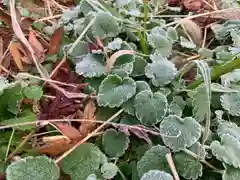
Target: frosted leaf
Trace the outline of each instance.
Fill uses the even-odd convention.
[[[125,150],[127,150],[130,141],[128,136],[125,133],[121,132],[117,132],[117,131],[113,129],[109,129],[105,131],[102,138],[102,142],[103,148],[106,153],[107,154],[111,157],[120,157],[125,154]]]
[[[170,174],[163,171],[155,170],[151,170],[149,171],[142,176],[140,180],[174,180],[172,176]]]
[[[225,108],[226,112],[227,110],[229,114],[233,116],[240,116],[240,92],[235,92],[237,93],[229,93],[223,94],[220,98],[221,104],[224,110]]]
[[[62,170],[66,173],[70,175],[72,180],[86,180],[90,174],[94,174],[96,170],[98,170],[101,164],[102,164],[106,163],[107,159],[103,153],[99,150],[99,148],[94,145],[90,143],[84,143],[79,146],[72,152],[62,160],[61,164]]]
[[[171,172],[169,165],[165,156],[171,151],[169,149],[165,147],[160,145],[155,145],[157,146],[153,146],[147,151],[145,153],[138,163],[137,164],[137,168],[139,176],[140,177],[145,173],[146,173],[150,170],[160,170],[168,172]]]
[[[180,42],[181,46],[187,48],[192,49],[196,48],[196,45],[195,44],[184,37],[182,36],[180,36]]]
[[[122,39],[118,38],[116,38],[111,42],[109,42],[106,48],[110,49],[111,50],[117,50],[121,49],[122,43],[123,42]]]
[[[163,142],[164,142],[166,146],[167,146],[175,151],[179,151],[186,148],[191,146],[198,141],[201,135],[201,126],[194,118],[190,117],[186,117],[183,119],[175,115],[169,115],[168,117],[164,118],[160,125],[160,132],[162,135]]]
[[[152,61],[153,61],[152,63],[148,63],[146,67],[145,68],[145,75],[152,80],[153,85],[157,87],[162,86],[163,86],[170,83],[174,78],[177,73],[177,69],[176,69],[174,64],[170,61],[165,58],[160,57],[162,56],[158,56],[154,55],[156,56],[151,56]]]
[[[134,95],[136,91],[136,84],[133,79],[127,77],[123,78],[117,75],[108,75],[102,82],[99,88],[99,92],[97,98],[98,104],[101,106],[115,107],[119,107],[120,106]]]
[[[218,128],[217,132],[220,138],[224,135],[227,134],[232,136],[238,140],[240,143],[240,129],[235,123],[229,122],[224,122],[220,124]]]
[[[58,168],[54,161],[45,156],[41,156],[33,157],[30,156],[16,161],[10,164],[7,168],[6,172],[6,176],[8,180],[25,180],[29,179],[34,180],[58,180],[60,176],[60,173]]]
[[[106,74],[106,68],[103,60],[103,56],[101,55],[87,54],[89,55],[83,56],[83,57],[76,65],[75,70],[77,74],[82,75],[85,77],[99,77]]]
[[[178,39],[178,35],[176,29],[172,27],[170,27],[167,29],[167,33],[168,37],[169,37],[173,40],[171,41],[177,41]]]
[[[111,163],[105,163],[101,168],[101,172],[102,174],[105,179],[110,179],[114,178],[114,175],[115,177],[118,171],[118,168],[115,164]]]
[[[221,144],[220,142],[215,140],[215,141],[212,142],[210,148],[211,146],[212,153],[217,159],[235,167],[236,168],[240,168],[240,158],[238,155],[240,151],[240,143],[237,139],[232,136],[228,134],[224,134],[221,138]]]
[[[147,90],[144,90],[136,95],[134,103],[135,114],[136,116],[141,122],[142,123],[146,125],[154,125],[161,121],[165,115],[167,110],[167,101],[166,96],[159,92],[154,93],[154,95],[151,91]]]
[[[240,178],[240,170],[239,168],[235,168],[231,166],[224,164],[223,164],[225,168],[225,170],[222,176],[222,179],[225,180],[239,180]]]
[[[134,65],[132,74],[130,75],[134,77],[145,75],[144,74],[144,70],[147,64],[146,59],[145,61],[142,57],[136,56],[135,55],[135,60],[133,65]]]

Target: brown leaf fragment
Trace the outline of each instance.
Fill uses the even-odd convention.
[[[63,35],[64,32],[63,27],[61,27],[57,29],[53,34],[50,40],[48,52],[48,54],[55,54],[59,52],[60,47]]]
[[[4,22],[7,26],[12,27],[11,18],[11,16],[3,11],[4,10],[0,9],[0,20]]]
[[[77,140],[81,138],[81,134],[80,133],[76,128],[72,126],[68,123],[54,123],[54,124],[52,123],[53,126],[62,134],[67,137],[71,140]]]
[[[44,49],[42,45],[37,38],[34,32],[35,31],[30,30],[28,39],[29,43],[33,49],[37,57],[39,62],[42,63],[44,60]]]
[[[90,120],[95,120],[95,117],[96,107],[93,101],[94,100],[89,100],[86,106],[85,105],[84,114],[84,118]],[[95,122],[85,121],[83,122],[82,122],[79,128],[79,130],[82,136],[84,137],[89,133],[95,128],[96,124]]]
[[[196,11],[200,10],[203,4],[203,1],[201,0],[183,0],[183,5],[185,10],[190,11]]]
[[[10,51],[12,55],[14,61],[18,68],[18,69],[22,71],[23,70],[23,66],[21,58],[22,58],[22,56],[18,48],[18,43],[16,42],[11,42],[10,49]]]
[[[202,31],[200,27],[193,21],[188,19],[185,19],[181,21],[181,24],[186,31],[189,36],[190,36],[192,40],[196,45],[201,46],[202,42]]]
[[[42,154],[45,154],[53,156],[56,156],[66,151],[71,148],[74,144],[68,138],[64,136],[52,136],[50,137],[45,137],[41,139],[42,141],[42,145],[37,145],[39,146],[35,148]]]

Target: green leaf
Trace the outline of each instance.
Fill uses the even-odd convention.
[[[137,164],[137,168],[139,176],[140,177],[142,177],[144,173],[146,173],[150,170],[160,170],[168,172],[170,172],[169,166],[165,156],[167,156],[165,155],[171,151],[169,149],[165,147],[160,145],[155,145],[157,146],[152,146],[150,150],[146,151],[144,155],[141,159]]]
[[[111,74],[115,74],[121,77],[127,77],[132,73],[133,69],[133,63],[125,63],[125,64],[118,66],[114,66],[111,70]]]
[[[225,109],[230,115],[235,116],[240,116],[240,110],[239,112],[240,106],[240,92],[235,92],[237,93],[229,93],[223,94],[220,98],[221,104],[224,110]]]
[[[101,168],[101,170],[102,174],[105,179],[110,179],[114,178],[114,175],[115,177],[118,171],[118,168],[115,164],[111,163],[105,163]]]
[[[122,104],[122,107],[125,112],[131,115],[135,115],[134,103],[135,97],[134,95],[132,98],[131,98],[126,102]],[[136,90],[136,94],[137,94],[142,91],[147,90],[151,91],[151,89],[148,84],[144,81],[136,81],[136,86],[137,84]]]
[[[173,155],[173,159],[176,167],[176,169],[179,175],[186,179],[190,179],[194,180],[202,176],[202,172],[203,168],[201,163],[196,159],[189,155],[183,152],[178,152]]]
[[[106,68],[103,60],[103,56],[101,55],[93,54],[89,54],[87,55],[82,57],[80,61],[76,63],[76,65],[75,70],[77,74],[82,75],[85,77],[99,77],[106,74]]]
[[[144,75],[144,71],[147,64],[146,60],[141,57],[137,56],[135,56],[135,58],[133,70],[131,76],[135,77]]]
[[[111,50],[117,50],[121,49],[122,43],[123,42],[122,39],[118,38],[116,38],[111,42],[109,42],[106,48],[110,49]]]
[[[154,95],[151,91],[147,90],[144,90],[136,95],[134,102],[134,107],[136,116],[141,122],[142,123],[146,125],[154,125],[161,121],[165,115],[167,110],[167,100],[165,96],[162,93],[158,92],[154,93]]]
[[[201,57],[208,58],[212,58],[214,54],[214,51],[206,48],[201,48],[198,50],[198,54],[199,53]]]
[[[1,125],[11,125],[24,123],[37,121],[36,120],[36,114],[32,112],[29,110],[25,110],[19,115],[20,116],[12,119],[8,119],[1,122]],[[24,131],[34,129],[32,128],[36,128],[36,125],[32,124],[34,125],[32,125],[16,126],[15,128],[19,129]]]
[[[80,12],[82,12],[85,16],[89,14],[90,12],[94,11],[93,7],[88,3],[89,2],[85,0],[81,0],[79,4],[79,8]]]
[[[146,173],[144,173],[140,180],[174,180],[172,176],[170,174],[163,171],[155,170],[151,170]]]
[[[119,107],[120,106],[134,95],[136,91],[136,84],[133,79],[127,77],[123,78],[122,78],[117,75],[108,75],[102,82],[99,88],[99,92],[97,98],[98,104],[101,106],[115,107]]]
[[[182,36],[180,36],[180,42],[181,46],[187,48],[192,49],[196,48],[196,45],[195,44],[184,37]]]
[[[206,148],[201,148],[201,144],[198,142],[196,142],[196,143],[192,145],[192,146],[188,148],[189,150],[196,154],[199,154],[199,158],[201,159],[205,159],[205,158],[207,154],[206,150],[204,149]],[[200,149],[200,154],[199,152]]]
[[[197,87],[193,96],[193,102],[192,100],[193,110],[193,114],[195,118],[198,122],[203,122],[205,119],[205,117],[206,113],[204,112],[207,112],[209,107],[207,105],[206,107],[206,102],[210,101],[209,100],[207,95],[206,88],[204,86],[201,86]]]
[[[29,179],[34,180],[58,180],[60,176],[59,170],[57,166],[54,161],[44,156],[32,157],[30,156],[16,161],[12,163],[7,167],[6,174],[8,180],[25,180]]]
[[[172,39],[172,41],[178,41],[178,35],[176,29],[172,27],[170,27],[167,29],[167,33],[168,37]]]
[[[97,171],[102,163],[103,164],[107,162],[107,160],[103,153],[94,145],[90,143],[84,143],[79,146],[72,152],[62,160],[61,164],[62,170],[66,173],[70,175],[72,180],[86,180],[86,179],[90,174],[94,174],[96,169]]]
[[[69,56],[75,58],[74,60],[73,58],[74,62],[75,62],[79,60],[79,56],[80,57],[84,55],[87,55],[89,52],[88,47],[88,43],[84,41],[80,41],[76,46],[70,53],[69,55],[68,53]],[[69,51],[73,44],[70,44],[64,47],[66,51]]]
[[[172,41],[167,35],[166,31],[160,27],[156,26],[158,27],[154,27],[151,31],[150,34],[147,35],[147,39],[149,43],[152,47],[156,49],[156,52],[162,55],[163,56],[169,56],[171,54],[172,48]]]
[[[217,130],[218,135],[221,139],[223,135],[227,134],[233,136],[235,138],[240,142],[240,129],[235,123],[229,122],[224,122],[220,124]]]
[[[177,70],[172,62],[165,58],[159,55],[152,55],[151,58],[153,62],[152,63],[148,63],[146,67],[145,68],[145,75],[149,78],[151,78],[153,85],[157,87],[166,85],[172,81],[177,73]]]
[[[214,141],[212,142],[210,148],[211,146],[212,153],[217,159],[235,167],[236,168],[240,168],[240,159],[237,155],[240,151],[240,143],[237,139],[232,136],[228,134],[224,134],[221,138],[221,143],[218,141]]]
[[[231,166],[229,166],[225,164],[223,164],[225,168],[225,170],[222,176],[222,179],[225,180],[236,180],[240,179],[240,170],[239,168],[235,168]]]
[[[182,116],[183,111],[177,103],[173,102],[169,105],[169,106],[168,110],[169,114],[174,115],[176,115],[180,117]]]
[[[9,84],[6,78],[1,76],[0,77],[0,95],[2,95],[4,89],[8,87],[9,85]]]
[[[164,118],[160,125],[160,132],[162,135],[162,137],[164,144],[175,151],[179,151],[191,146],[198,141],[201,135],[201,126],[194,118],[190,117],[186,117],[183,119],[175,115],[169,115],[168,117]]]
[[[116,108],[100,107],[97,108],[96,119],[103,121],[106,121],[116,113],[118,112],[118,109]],[[119,116],[115,118],[114,118],[112,122],[118,122],[119,118]]]
[[[117,132],[117,131],[113,129],[109,129],[105,131],[102,138],[102,144],[105,152],[111,157],[120,157],[124,154],[128,147],[130,142],[129,138],[125,133],[121,132]]]
[[[41,87],[39,86],[35,86],[37,85],[33,86],[34,85],[30,86],[26,87],[23,89],[23,93],[28,99],[39,100],[40,100],[43,94],[43,91]]]
[[[113,16],[109,13],[104,12],[100,12],[96,14],[96,18],[93,25],[92,24],[92,29],[93,33],[96,37],[103,38],[107,36],[110,37],[114,37],[119,33],[120,29],[119,29],[117,21],[114,16]]]

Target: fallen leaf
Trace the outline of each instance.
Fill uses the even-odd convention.
[[[48,54],[54,54],[58,53],[60,48],[61,42],[63,35],[64,32],[63,27],[61,27],[57,29],[53,34],[50,40],[48,52]]]
[[[181,21],[181,24],[184,28],[193,41],[194,43],[195,44],[199,46],[201,46],[202,42],[202,32],[200,27],[193,21],[188,19],[185,19]]]
[[[108,59],[107,58],[106,66],[108,74],[111,70],[113,66],[116,61],[117,58],[123,55],[129,54],[127,55],[135,54],[135,51],[133,50],[120,50],[116,52]]]
[[[35,32],[31,30],[30,30],[28,38],[29,43],[33,49],[35,53],[38,58],[38,59],[41,64],[44,60],[44,49],[42,45],[36,37]]]
[[[89,100],[86,106],[85,107],[84,111],[83,115],[84,113],[84,118],[88,120],[95,120],[95,117],[96,107],[93,100]],[[96,123],[95,122],[85,121],[83,122],[81,122],[81,124],[79,128],[79,131],[84,138],[88,133],[89,133],[93,131],[96,125]]]
[[[11,16],[3,11],[4,10],[0,9],[0,20],[4,22],[4,24],[5,24],[10,27],[12,27],[11,18]]]
[[[64,136],[53,136],[49,137],[43,137],[41,140],[43,144],[42,145],[38,145],[36,148],[41,154],[45,154],[53,156],[56,156],[66,151],[71,148],[74,144],[68,138]]]
[[[184,8],[188,11],[196,11],[200,10],[203,4],[203,1],[201,0],[183,0],[183,3],[182,1]]]
[[[240,19],[240,12],[239,8],[231,8],[231,9],[219,12],[212,13],[210,16],[212,17],[210,18],[222,19],[226,20],[235,19]]]
[[[79,131],[74,127],[67,123],[51,123],[60,133],[67,137],[71,140],[77,140],[81,138],[81,135]]]
[[[18,43],[16,42],[11,42],[10,49],[11,55],[12,53],[13,61],[14,59],[16,66],[17,64],[18,69],[22,71],[23,70],[23,66],[21,58],[22,58],[22,56],[18,48]]]

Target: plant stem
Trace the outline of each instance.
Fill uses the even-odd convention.
[[[174,163],[173,160],[171,153],[167,153],[166,156],[166,158],[170,167],[171,170],[175,180],[180,180],[179,175],[178,174]]]
[[[201,162],[209,167],[217,172],[221,174],[223,173],[223,171],[218,169],[214,166],[208,162],[204,159],[200,159],[200,163]],[[185,149],[184,152],[193,157],[196,159],[199,159],[199,156],[193,152],[187,149]]]
[[[3,162],[7,162],[8,158],[8,154],[10,150],[11,145],[15,131],[15,128],[13,128],[12,131],[11,136],[10,136],[8,144],[7,149],[5,156],[5,161]]]
[[[137,32],[138,37],[140,40],[140,47],[142,52],[147,55],[149,54],[148,51],[148,45],[146,39],[146,35],[145,34],[146,34],[144,31],[144,36],[143,37],[142,32],[143,31],[139,30]]]
[[[234,70],[235,69],[240,68],[240,58],[237,58],[237,59],[227,62],[223,64],[221,64],[212,68],[211,73],[211,80],[215,80],[217,79],[221,76]],[[188,89],[193,89],[197,87],[197,86],[203,82],[203,79],[199,79],[193,82],[189,85],[188,84]]]
[[[144,29],[147,29],[147,25],[148,15],[149,11],[148,13],[148,1],[146,0],[142,0],[143,2],[144,16]]]
[[[83,37],[93,24],[96,18],[94,17],[89,23],[79,36],[77,39],[72,45],[68,52],[68,54],[71,54],[78,44],[82,39]]]

